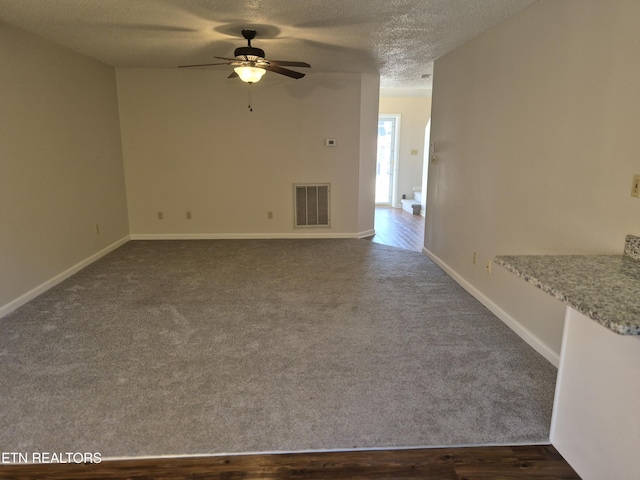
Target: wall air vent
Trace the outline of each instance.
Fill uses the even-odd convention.
[[[295,227],[325,227],[329,226],[329,200],[330,184],[294,184],[295,222]]]

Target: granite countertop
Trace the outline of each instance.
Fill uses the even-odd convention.
[[[640,335],[640,237],[630,235],[626,237],[624,255],[531,255],[497,256],[493,261],[512,272],[614,332],[624,335]]]

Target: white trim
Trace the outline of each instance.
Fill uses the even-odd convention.
[[[529,330],[466,280],[456,272],[434,253],[423,247],[423,253],[441,268],[469,293],[479,301],[517,334],[527,343],[557,368],[560,362],[559,355]]]
[[[368,237],[373,236],[376,234],[375,229],[372,229],[361,232],[359,232],[356,237],[360,239]]]
[[[553,445],[557,445],[556,433],[558,416],[558,406],[560,401],[561,391],[562,390],[561,386],[565,384],[564,374],[563,376],[564,369],[562,368],[564,360],[561,354],[559,366],[558,367],[558,373],[556,381],[556,388],[554,394],[554,398],[550,429],[550,439]],[[563,333],[561,345],[561,353],[566,351],[569,325],[570,308],[568,306],[565,311],[565,316],[564,320]]]
[[[394,146],[394,166],[391,204],[395,208],[401,208],[398,198],[399,196],[399,175],[400,153],[400,147],[401,149],[400,141],[401,119],[401,114],[387,114],[381,116],[395,117]]]
[[[161,460],[183,459],[200,458],[205,459],[209,458],[255,456],[260,455],[279,455],[325,453],[339,453],[393,451],[425,450],[448,449],[475,447],[534,446],[544,446],[553,445],[548,441],[541,441],[539,442],[520,442],[498,443],[465,444],[439,445],[423,445],[367,447],[345,448],[337,448],[289,450],[276,450],[254,451],[198,453],[145,455],[139,456],[125,456],[101,457],[101,462],[111,461]],[[20,464],[23,465],[34,465],[33,461]]]
[[[304,239],[361,238],[373,235],[375,230],[368,230],[368,231],[356,233],[332,233],[328,232],[294,233],[207,233],[187,234],[181,233],[159,234],[131,234],[131,240],[195,240],[238,239]]]
[[[376,206],[390,206],[394,208],[401,208],[401,204],[398,201],[399,177],[400,147],[400,134],[401,114],[397,113],[383,114],[385,113],[378,113],[378,125],[381,119],[391,119],[394,121],[393,144],[393,163],[392,180],[390,188],[390,203],[375,203]]]
[[[0,307],[0,318],[5,316],[65,280],[92,263],[129,241],[130,237],[128,235],[115,242],[57,275],[41,284],[19,297]]]
[[[542,441],[538,442],[519,442],[495,443],[436,445],[385,446],[375,447],[338,448],[287,450],[245,451],[239,452],[226,452],[182,454],[174,454],[135,456],[102,457],[102,461],[125,461],[159,459],[206,458],[214,458],[224,456],[278,455],[314,453],[338,453],[361,452],[396,451],[414,450],[418,449],[422,450],[449,449],[473,447],[532,446],[547,446],[552,444],[548,441]]]

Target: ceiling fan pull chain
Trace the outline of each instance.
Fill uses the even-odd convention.
[[[253,111],[251,103],[252,103],[251,90],[251,83],[249,83],[248,86],[248,107],[250,112],[252,112]]]

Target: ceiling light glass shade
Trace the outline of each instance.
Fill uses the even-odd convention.
[[[234,68],[234,70],[238,75],[243,82],[249,83],[253,83],[258,82],[261,78],[266,72],[266,70],[262,68],[246,66],[243,66]]]

